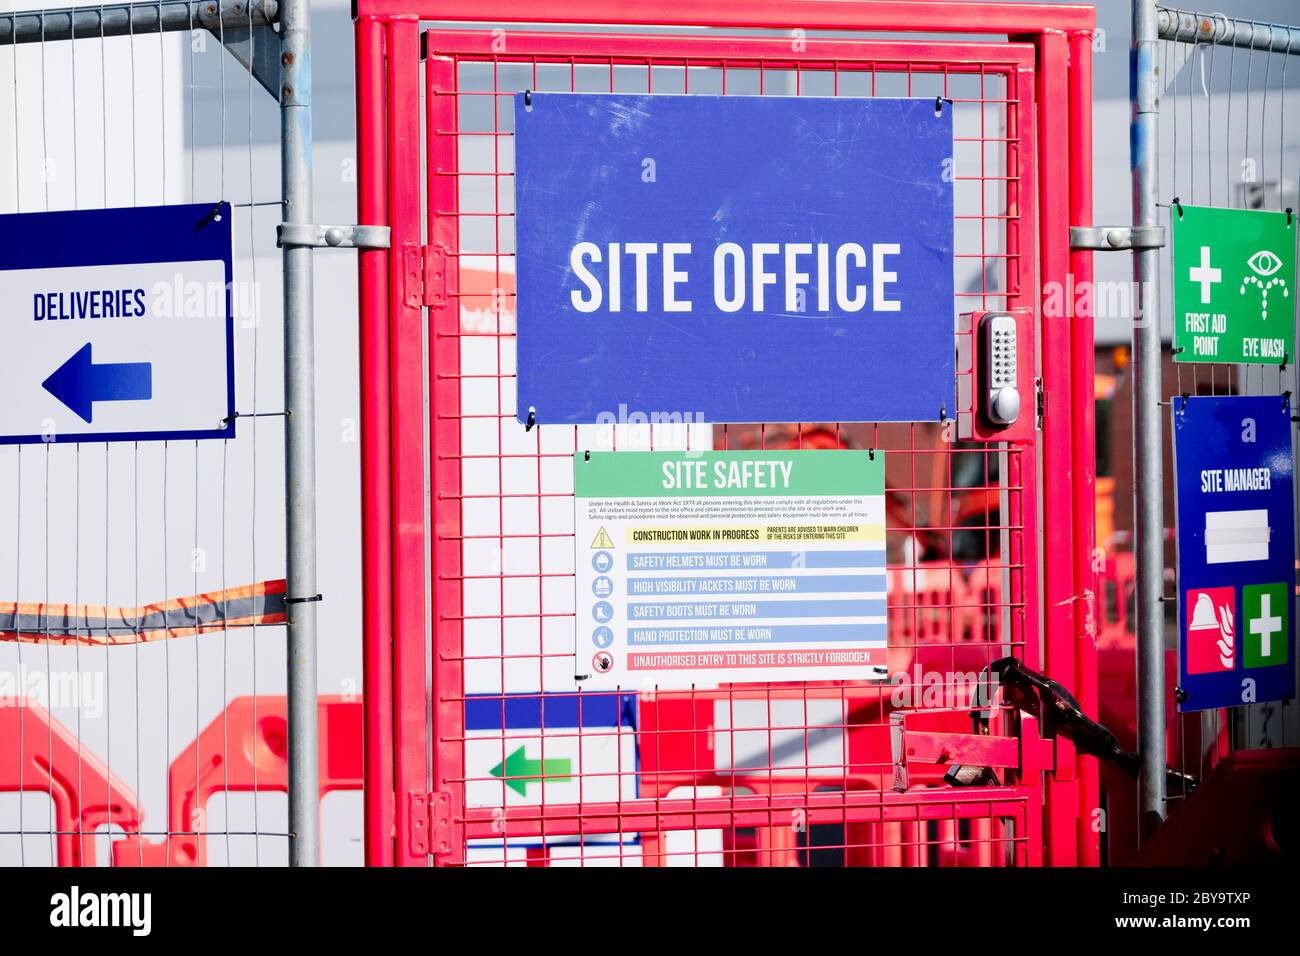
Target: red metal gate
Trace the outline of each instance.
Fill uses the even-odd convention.
[[[1011,654],[1070,688],[1094,714],[1092,319],[1074,311],[1071,291],[1091,281],[1090,256],[1069,251],[1067,226],[1089,224],[1091,8],[1040,4],[753,0],[696,4],[681,12],[647,2],[452,2],[423,6],[404,0],[357,0],[359,221],[392,227],[391,250],[361,253],[367,860],[373,864],[1017,865],[1095,863],[1099,853],[1096,766],[1060,737],[1040,737],[1035,721],[1000,705],[980,734],[972,729],[971,675]],[[1038,351],[1039,407],[1015,433],[984,435],[973,424],[972,324],[960,320],[957,418],[941,425],[777,424],[656,430],[518,425],[514,405],[513,94],[521,90],[844,96],[941,96],[953,100],[958,312],[1022,309]],[[632,440],[661,447],[868,447],[887,450],[890,685],[825,681],[584,695],[572,691],[573,563],[572,452],[627,447]],[[807,30],[981,34],[982,40],[808,38]],[[951,786],[943,775],[961,763],[990,768],[973,786]]]

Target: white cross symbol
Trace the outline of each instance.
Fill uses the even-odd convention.
[[[1260,636],[1260,656],[1266,658],[1270,656],[1271,636],[1282,629],[1282,621],[1280,616],[1271,616],[1271,596],[1267,593],[1261,594],[1260,616],[1251,621],[1249,631]]]
[[[1210,300],[1211,285],[1221,281],[1221,270],[1210,266],[1210,248],[1202,245],[1200,249],[1201,258],[1200,265],[1191,267],[1189,271],[1190,280],[1201,285],[1201,304],[1208,304]]]

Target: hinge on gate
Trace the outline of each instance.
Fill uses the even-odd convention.
[[[1035,389],[1035,401],[1036,429],[1042,431],[1045,415],[1045,392],[1043,386],[1043,381],[1041,377],[1036,377],[1034,381]]]
[[[408,818],[406,838],[411,856],[436,855],[450,853],[452,836],[452,802],[450,792],[440,791],[430,794],[420,790],[408,791]]]
[[[447,247],[441,243],[428,246],[421,246],[413,242],[404,244],[403,257],[403,266],[405,286],[405,302],[408,307],[428,306],[437,308],[445,306],[447,298],[446,281]]]
[[[438,791],[430,796],[429,817],[430,852],[434,856],[451,852],[452,827],[452,803],[451,794],[446,791]]]
[[[407,839],[409,852],[416,857],[429,854],[429,836],[431,820],[429,812],[429,797],[424,791],[415,790],[408,792],[408,826]]]

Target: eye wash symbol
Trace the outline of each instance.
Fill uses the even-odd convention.
[[[1261,319],[1266,321],[1268,312],[1268,300],[1269,290],[1280,285],[1284,299],[1290,296],[1285,279],[1275,275],[1284,264],[1277,255],[1263,248],[1251,256],[1247,263],[1257,275],[1247,276],[1241,283],[1239,294],[1244,296],[1247,286],[1253,285],[1259,288],[1261,296]]]

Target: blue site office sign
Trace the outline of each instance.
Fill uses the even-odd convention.
[[[518,368],[518,419],[527,423],[605,423],[633,414],[715,422],[800,421],[936,421],[953,416],[955,389],[952,145],[952,104],[945,100],[521,93],[515,99]]]
[[[1194,711],[1288,698],[1295,695],[1294,615],[1295,557],[1291,403],[1286,396],[1175,397],[1172,403],[1177,529],[1180,654],[1179,659],[1179,711]]]
[[[9,360],[0,382],[0,443],[118,441],[233,437],[235,433],[231,207],[227,202],[11,214],[0,216],[0,352]]]

